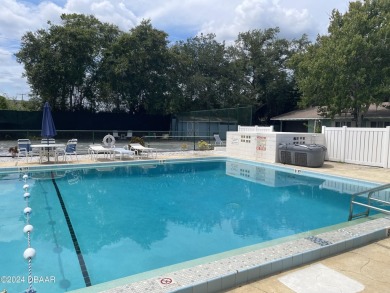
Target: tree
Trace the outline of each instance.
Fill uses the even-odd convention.
[[[176,75],[177,85],[179,89],[182,110],[188,110],[214,109],[232,106],[239,104],[239,91],[237,85],[238,78],[235,74],[237,73],[227,57],[227,50],[224,43],[216,42],[214,33],[205,35],[201,35],[176,43],[171,49],[176,62],[174,66]]]
[[[101,82],[101,90],[105,91],[107,95],[111,96],[111,110],[118,111],[160,113],[164,110],[169,102],[170,94],[166,76],[170,66],[170,60],[167,46],[168,42],[166,33],[156,29],[151,25],[150,20],[143,20],[138,26],[130,30],[130,32],[121,34],[115,41],[105,55],[102,63],[100,80]]]
[[[21,48],[16,55],[18,63],[24,63],[25,74],[34,94],[38,96],[44,101],[49,101],[53,109],[69,110],[80,109],[92,104],[95,94],[96,72],[103,53],[120,32],[116,26],[102,23],[93,16],[89,16],[74,14],[63,14],[61,17],[63,24],[55,25],[49,22],[49,30],[42,29],[35,32],[27,32],[22,38]]]
[[[336,10],[332,12],[328,35],[317,37],[316,43],[308,46],[306,50],[298,52],[292,59],[291,65],[293,66],[299,89],[302,94],[301,106],[318,106],[322,115],[333,118],[336,114],[351,113],[355,119],[358,127],[362,125],[362,120],[370,104],[379,104],[389,99],[390,87],[390,56],[389,52],[390,40],[390,2],[386,0],[366,0],[362,2],[350,2],[349,9],[344,15]]]
[[[0,110],[7,110],[8,108],[8,102],[6,97],[0,95]]]
[[[292,43],[285,39],[281,39],[276,36],[279,32],[278,27],[265,30],[254,30],[239,34],[233,50],[233,54],[236,65],[240,68],[241,73],[241,91],[247,103],[255,106],[256,110],[255,117],[255,123],[268,124],[271,117],[285,112],[294,109],[297,103],[298,96],[294,88],[295,84],[294,80],[287,67],[287,61],[291,55],[291,51]]]
[[[5,97],[0,95],[0,110],[6,110],[27,111],[33,111],[38,110],[40,109],[36,107],[40,104],[35,103],[34,99],[30,97],[30,99],[25,101],[15,100],[17,99],[12,99],[8,97]]]

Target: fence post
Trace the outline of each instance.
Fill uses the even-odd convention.
[[[384,135],[383,150],[382,149],[383,167],[386,168],[390,168],[390,156],[389,154],[390,150],[389,146],[390,140],[390,126],[387,126],[385,129]]]
[[[329,149],[328,143],[327,141],[326,130],[326,126],[322,126],[321,129],[321,134],[323,134],[324,138],[324,144],[327,149]],[[325,154],[325,160],[329,160],[329,151],[326,151]]]
[[[346,144],[346,140],[347,126],[343,126],[342,128],[341,143],[341,162],[345,163],[345,155],[346,151],[345,148]]]

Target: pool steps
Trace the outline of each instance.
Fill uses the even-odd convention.
[[[390,206],[390,202],[387,200],[382,199],[375,197],[373,197],[374,193],[385,190],[390,188],[390,184],[387,184],[372,188],[371,189],[355,193],[351,196],[350,205],[350,210],[349,214],[348,221],[350,221],[356,218],[365,217],[369,215],[371,209],[374,210],[390,215],[390,210],[384,209],[371,205],[371,202],[376,202],[386,206]],[[365,207],[367,209],[363,212],[354,214],[353,209],[354,205],[357,205]],[[367,198],[366,197],[367,203],[362,203],[358,201],[355,201],[356,196],[360,196],[366,194]]]

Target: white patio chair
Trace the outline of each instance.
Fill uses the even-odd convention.
[[[47,144],[51,145],[49,144],[54,144],[56,143],[54,138],[42,138],[41,140],[41,144]]]
[[[63,156],[63,161],[65,161],[65,159],[68,163],[72,155],[76,158],[77,162],[78,161],[77,152],[76,153],[77,141],[78,143],[77,139],[70,139],[67,143],[66,147],[64,148],[57,148],[55,151],[55,158],[56,162],[58,162],[58,158],[59,156]]]
[[[220,134],[214,134],[215,141],[215,145],[223,145],[225,144],[221,139],[219,135]]]
[[[56,154],[54,149],[49,147],[46,149],[40,149],[39,152],[40,161],[42,161],[42,157],[45,156],[50,157],[48,156],[55,157]],[[44,145],[48,145],[55,144],[56,142],[54,138],[42,138],[41,140],[41,144]]]
[[[117,130],[113,130],[113,132],[112,136],[116,139],[120,138],[119,137],[119,134]]]
[[[18,160],[20,156],[20,155],[24,155],[26,158],[27,163],[30,157],[31,160],[32,159],[33,151],[31,147],[31,141],[28,139],[18,139],[17,143],[18,145]]]

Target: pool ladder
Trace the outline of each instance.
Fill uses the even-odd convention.
[[[351,196],[350,207],[350,209],[348,221],[350,221],[356,218],[365,217],[369,216],[369,213],[371,209],[387,214],[390,214],[390,210],[383,209],[375,206],[371,205],[372,202],[382,203],[382,204],[390,206],[390,202],[388,201],[373,197],[373,193],[380,191],[390,188],[390,184],[386,184],[371,189],[356,193]],[[357,205],[361,206],[366,207],[366,211],[360,213],[354,214],[353,213],[353,205]],[[355,201],[355,197],[363,194],[367,194],[367,203],[363,203]]]

